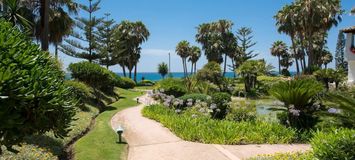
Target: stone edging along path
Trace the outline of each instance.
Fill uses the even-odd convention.
[[[272,145],[268,144],[254,145],[228,145],[206,144],[185,141],[176,136],[169,130],[156,121],[143,117],[140,110],[145,106],[153,103],[152,99],[146,95],[143,96],[139,97],[140,105],[123,110],[114,115],[111,120],[111,125],[114,130],[121,125],[125,129],[123,136],[129,145],[128,160],[239,160],[249,158],[261,154],[267,154],[291,152],[304,151],[309,150],[310,146],[306,144],[287,144],[277,145],[279,144]]]

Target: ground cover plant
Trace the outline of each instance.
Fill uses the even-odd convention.
[[[293,129],[285,127],[279,124],[256,121],[257,122],[247,121],[239,122],[224,120],[214,120],[207,116],[187,112],[178,113],[174,110],[161,105],[152,105],[144,108],[142,112],[144,116],[155,120],[161,123],[168,128],[178,136],[185,140],[205,143],[224,144],[253,144],[268,143],[272,144],[279,143],[289,143],[293,142],[296,133]]]

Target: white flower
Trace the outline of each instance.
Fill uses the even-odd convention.
[[[198,115],[194,114],[190,117],[195,118],[197,118],[197,116]]]
[[[187,105],[189,107],[190,107],[194,104],[192,102],[188,102]]]
[[[176,109],[175,112],[179,114],[180,112],[181,114],[181,110],[180,109]]]
[[[293,116],[300,116],[300,110],[294,109],[290,109],[289,112],[293,114]]]

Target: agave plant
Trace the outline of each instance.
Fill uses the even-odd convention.
[[[269,90],[269,93],[280,101],[284,103],[284,111],[286,111],[287,117],[287,125],[300,129],[307,129],[313,127],[317,121],[317,117],[313,113],[319,109],[319,105],[316,103],[317,101],[316,97],[323,91],[323,87],[320,83],[315,80],[311,79],[298,79],[300,80],[283,81],[276,84]]]

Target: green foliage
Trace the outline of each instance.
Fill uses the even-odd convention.
[[[154,86],[155,84],[156,83],[150,80],[144,80],[140,81],[138,84],[137,82],[137,86]]]
[[[94,88],[102,91],[106,91],[110,93],[113,92],[114,86],[116,86],[118,82],[118,77],[112,72],[100,66],[100,65],[88,62],[80,62],[76,63],[71,63],[68,68],[71,73],[72,77],[77,80],[85,83]]]
[[[335,82],[336,86],[336,89],[338,89],[339,85],[342,81],[344,81],[346,76],[344,71],[340,69],[341,70],[327,69],[322,69],[315,71],[313,74],[316,78],[319,81],[323,83],[327,90],[328,89],[329,91],[329,83],[331,83]]]
[[[228,113],[226,117],[226,120],[234,121],[238,122],[243,121],[255,121],[257,117],[256,108],[256,107],[255,103],[248,103],[245,101],[240,101],[236,102],[232,102]]]
[[[222,73],[221,68],[219,64],[213,61],[208,63],[203,67],[203,68],[198,71],[196,76],[197,80],[202,81],[208,81],[217,85],[220,85],[222,81]]]
[[[315,159],[312,152],[310,151],[306,152],[302,152],[290,153],[278,153],[270,155],[259,155],[259,156],[248,159],[249,160],[315,160]]]
[[[331,133],[326,133],[320,132],[316,133],[314,137],[311,141],[312,148],[314,153],[314,156],[319,159],[345,160],[350,160],[355,159],[355,130],[347,129],[338,129]]]
[[[136,84],[131,78],[125,77],[120,77],[118,81],[118,87],[125,89],[131,89],[135,87],[136,85]]]
[[[53,131],[54,135],[59,137],[63,137],[67,135],[69,126],[75,113],[74,100],[70,95],[69,88],[64,85],[64,74],[58,66],[58,63],[50,56],[48,52],[42,52],[39,47],[30,41],[19,31],[9,23],[0,21],[0,96],[1,94],[0,103],[0,144],[9,147],[20,142],[25,136],[44,133],[48,131]]]
[[[282,82],[277,83],[270,89],[269,93],[280,101],[284,103],[284,106],[287,112],[287,119],[290,126],[295,127],[299,129],[305,129],[313,127],[318,119],[312,114],[317,110],[317,106],[314,105],[316,101],[316,97],[323,89],[322,85],[316,81],[311,79],[300,79],[298,80],[293,80]]]
[[[345,95],[337,93],[329,93],[329,97],[328,95],[325,99],[329,101],[330,102],[332,107],[334,107],[338,109],[335,113],[330,113],[330,115],[335,117],[342,122],[345,127],[355,128],[355,119],[352,117],[355,117],[355,99],[350,96]]]
[[[220,119],[224,119],[226,115],[228,112],[229,102],[231,102],[231,95],[227,93],[219,92],[212,94],[211,103],[211,109],[214,111],[210,114],[212,114],[212,118]],[[216,105],[215,107],[212,105]]]
[[[31,159],[50,160],[54,160],[58,158],[55,156],[49,151],[47,149],[41,148],[35,145],[27,144],[21,144],[21,146],[17,146],[13,148],[19,152],[17,153],[9,152],[5,151],[3,155],[1,155],[1,158],[3,158],[7,160],[22,160]]]
[[[194,93],[190,94],[187,94],[181,97],[178,98],[184,101],[187,101],[189,99],[193,100],[193,102],[196,102],[197,100],[206,102],[208,98],[208,95],[204,94]]]
[[[168,79],[164,79],[158,82],[158,88],[163,90],[164,93],[168,95],[172,95],[176,97],[180,97],[184,95],[187,91],[185,87],[184,82],[182,79],[172,78],[166,78]]]
[[[245,62],[238,68],[237,73],[243,78],[245,86],[245,91],[248,92],[249,92],[256,87],[257,81],[257,77],[260,75],[264,74],[266,71],[266,65],[265,61],[261,60],[249,60]]]
[[[93,98],[94,98],[92,94],[93,92],[92,88],[86,85],[85,83],[78,81],[68,80],[70,81],[64,81],[65,85],[69,87],[72,95],[74,98],[75,96],[77,100],[78,98],[78,103],[77,105],[83,110],[85,107],[85,103],[88,99]]]
[[[169,70],[168,65],[166,63],[162,62],[162,63],[158,65],[158,73],[164,78],[167,74]]]
[[[185,140],[205,143],[222,144],[257,144],[268,143],[272,144],[279,143],[291,143],[295,134],[294,130],[275,123],[268,123],[259,121],[255,122],[239,122],[223,120],[214,120],[204,116],[192,115],[183,113],[178,115],[175,111],[160,105],[152,105],[144,108],[142,112],[144,116],[155,120],[161,123],[181,138]]]

